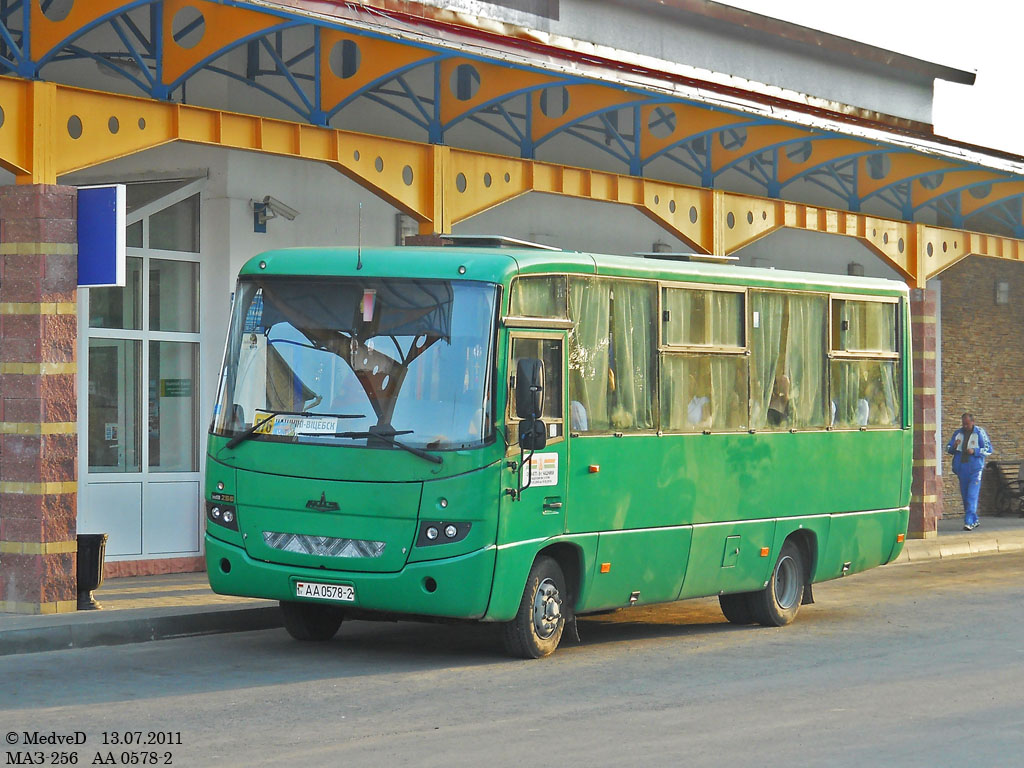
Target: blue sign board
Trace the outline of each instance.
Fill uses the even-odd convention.
[[[78,191],[78,286],[124,286],[126,278],[126,189],[124,184],[102,186],[80,187]]]

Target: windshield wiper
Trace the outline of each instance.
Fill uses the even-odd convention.
[[[365,414],[325,414],[306,412],[279,411],[270,414],[263,419],[256,422],[249,428],[232,438],[225,446],[228,449],[233,449],[242,442],[250,438],[263,426],[278,416],[282,415],[289,416],[315,417],[346,419],[352,419],[365,418]]]
[[[404,450],[412,454],[436,464],[443,464],[443,459],[439,456],[434,455],[423,450],[406,444],[395,439],[395,435],[413,434],[413,430],[394,431],[389,428],[381,430],[372,427],[369,431],[347,432],[336,433],[333,437],[356,439],[367,438],[368,442],[378,439],[390,445]],[[313,433],[303,433],[309,435]]]

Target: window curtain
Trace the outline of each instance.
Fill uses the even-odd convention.
[[[841,300],[840,317],[847,322],[847,330],[840,332],[840,348],[849,351],[893,352],[896,348],[896,305],[890,303]]]
[[[515,281],[511,299],[511,315],[523,317],[543,317],[566,318],[566,278],[562,276],[521,277]]]
[[[825,355],[824,348],[827,300],[823,297],[792,295],[785,296],[788,306],[788,329],[784,370],[789,380],[790,389],[789,410],[790,417],[786,426],[800,428],[825,426]]]
[[[612,409],[610,415],[612,428],[617,431],[630,431],[653,429],[655,423],[654,412],[654,350],[653,325],[651,321],[655,308],[655,286],[646,283],[621,281],[612,284]]]
[[[671,345],[680,345],[699,344],[703,343],[703,328],[693,328],[693,318],[695,306],[695,291],[683,289],[664,289],[663,296],[663,309],[669,313],[669,321],[664,323],[664,343]]]
[[[587,278],[572,278],[569,284],[570,311],[573,327],[569,335],[569,387],[573,413],[570,426],[573,431],[608,431],[610,426],[609,391],[610,347],[610,282]]]
[[[782,294],[763,292],[751,292],[751,310],[758,315],[751,333],[750,394],[751,410],[750,427],[754,429],[763,429],[767,422],[768,410],[775,387],[775,380],[780,354],[783,314],[786,296]]]
[[[717,346],[743,347],[743,294],[739,293],[717,291],[719,292],[707,292],[707,304],[710,315],[710,344]]]

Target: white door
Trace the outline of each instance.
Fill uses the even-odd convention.
[[[84,289],[79,375],[88,387],[80,387],[79,408],[87,423],[80,438],[79,532],[104,532],[110,535],[106,554],[112,559],[199,555],[201,550],[199,376],[200,345],[199,182],[162,182],[128,186],[128,257],[126,287]]]

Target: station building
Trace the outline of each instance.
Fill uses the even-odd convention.
[[[32,613],[74,610],[76,533],[108,532],[107,577],[202,569],[201,472],[236,271],[252,255],[280,246],[431,243],[444,234],[501,234],[569,249],[616,253],[683,251],[735,256],[745,265],[896,278],[913,288],[915,454],[910,536],[934,537],[939,516],[958,513],[959,494],[942,469],[941,445],[967,409],[989,430],[1001,458],[1024,456],[1024,267],[1024,159],[938,137],[931,127],[935,80],[972,85],[974,74],[702,0],[132,0],[0,0],[0,610]],[[77,289],[76,188],[105,182],[127,185],[127,264],[125,286]]]

